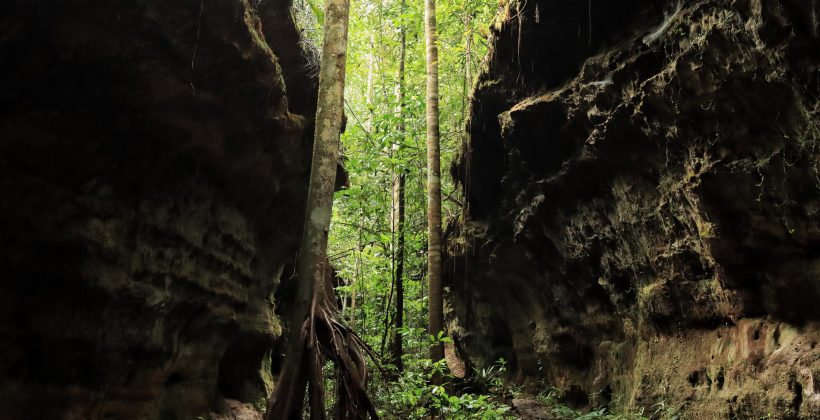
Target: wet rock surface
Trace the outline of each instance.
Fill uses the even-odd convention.
[[[0,16],[0,177],[0,268],[0,417],[10,419],[60,418],[64,419],[129,418],[189,419],[212,412],[230,418],[253,418],[253,407],[270,387],[279,362],[281,326],[274,311],[278,285],[290,275],[282,270],[293,258],[298,243],[307,183],[316,84],[286,1],[239,1],[118,1],[4,2]]]
[[[570,406],[656,410],[659,404],[679,408],[693,418],[757,418],[771,413],[776,418],[815,418],[820,416],[820,351],[820,304],[820,104],[818,1],[609,1],[569,2],[542,0],[509,2],[493,26],[491,53],[479,78],[472,104],[469,147],[451,170],[468,197],[467,218],[448,228],[449,326],[472,365],[488,365],[500,357],[507,359],[515,379],[536,388],[550,384],[561,388]]]

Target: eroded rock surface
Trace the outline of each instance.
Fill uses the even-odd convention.
[[[661,406],[679,408],[692,418],[820,418],[820,194],[820,75],[818,1],[715,0],[687,2],[635,0],[582,2],[531,0],[510,2],[494,24],[491,52],[473,98],[469,148],[452,171],[468,195],[468,218],[449,229],[450,327],[472,364],[485,365],[506,357],[516,378],[536,388],[548,383],[563,389],[566,402],[579,407],[601,406],[654,412]]]
[[[269,387],[281,353],[275,346],[282,329],[274,311],[274,295],[297,246],[306,190],[315,84],[287,1],[136,1],[4,2],[0,16],[0,232],[0,417],[10,419],[52,419],[125,418],[192,419],[213,411],[229,418],[247,416]]]

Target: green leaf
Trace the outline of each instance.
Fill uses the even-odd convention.
[[[324,13],[321,8],[316,5],[316,0],[306,0],[313,13],[317,20],[320,26],[324,24]]]

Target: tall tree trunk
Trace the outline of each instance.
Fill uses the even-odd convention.
[[[404,263],[405,233],[404,227],[405,221],[405,197],[406,169],[401,168],[395,176],[393,188],[393,200],[396,204],[393,227],[394,232],[398,235],[395,255],[396,263],[394,276],[396,284],[396,307],[395,326],[391,349],[391,356],[393,364],[397,367],[398,372],[403,372],[403,365],[402,361],[403,349],[401,330],[404,325],[404,289],[403,285]],[[401,157],[402,145],[405,139],[404,106],[404,89],[406,46],[406,34],[403,22],[400,29],[400,52],[398,74],[398,82],[396,88],[397,111],[399,122],[398,128],[400,137],[396,150],[396,154]],[[405,8],[405,0],[401,0],[401,13],[404,14]]]
[[[438,87],[438,58],[435,9],[435,0],[425,0],[426,69],[427,73],[426,100],[427,142],[427,156],[428,206],[428,251],[429,311],[428,330],[431,335],[437,336],[443,329],[443,303],[442,256],[441,200],[439,126]],[[436,343],[430,347],[430,357],[434,362],[444,358],[443,343]]]
[[[299,324],[307,318],[315,284],[324,285],[323,279],[326,272],[326,253],[337,167],[339,162],[341,126],[342,122],[344,82],[348,26],[349,0],[328,0],[324,32],[324,41],[320,74],[311,174],[306,209],[306,215],[297,269],[298,288],[295,315]]]
[[[343,98],[348,28],[349,0],[327,0],[324,29],[324,41],[321,61],[312,163],[306,209],[306,214],[297,266],[297,289],[290,326],[289,348],[285,365],[270,402],[267,418],[287,419],[301,416],[305,386],[311,372],[315,375],[317,349],[309,344],[314,332],[313,312],[316,304],[316,286],[323,288],[327,269],[327,257],[326,252],[337,166],[339,162],[339,141],[343,111]],[[321,392],[319,383],[311,383],[311,406],[317,410],[321,403],[316,394]],[[323,413],[312,413],[323,418]]]

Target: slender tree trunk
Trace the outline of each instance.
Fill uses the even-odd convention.
[[[365,276],[364,265],[362,255],[363,246],[361,231],[358,239],[359,247],[358,261],[359,271],[359,279],[358,281],[362,296],[361,297],[361,302],[368,302],[367,283],[365,280]],[[367,305],[363,304],[361,306],[361,324],[362,328],[366,328],[368,324],[368,318]],[[364,222],[364,214],[362,217],[362,227]]]
[[[362,210],[358,230],[357,243],[354,265],[354,273],[351,296],[351,313],[350,318],[351,328],[355,328],[357,312],[356,314],[358,288],[361,284],[361,263],[362,241],[364,218],[364,213]]]
[[[328,0],[327,7],[317,109],[314,138],[313,155],[304,229],[297,268],[297,278],[299,282],[297,300],[298,315],[300,320],[306,319],[315,284],[324,285],[323,279],[326,272],[326,255],[329,225],[331,217],[336,174],[340,150],[339,142],[342,118],[344,82],[348,25],[349,0]]]
[[[324,39],[320,71],[312,163],[306,209],[306,214],[297,266],[297,289],[290,327],[289,349],[284,368],[271,399],[268,415],[284,419],[300,415],[305,388],[308,375],[304,368],[313,364],[318,355],[306,342],[313,333],[312,306],[316,285],[324,287],[327,258],[326,252],[337,166],[339,161],[339,139],[342,121],[344,83],[348,29],[349,0],[328,0],[325,14]],[[311,384],[311,396],[320,391],[319,384]],[[318,407],[319,401],[312,397],[310,405]]]
[[[429,321],[428,330],[431,335],[436,335],[443,330],[443,305],[441,199],[439,135],[438,76],[438,58],[435,9],[435,0],[425,0],[426,68],[427,72],[426,101],[427,137],[427,149],[428,213],[428,264],[429,294]],[[432,360],[437,361],[444,358],[443,343],[436,343],[430,347],[430,356]],[[441,378],[436,378],[439,383]]]
[[[375,43],[373,34],[371,32],[370,39],[370,51],[368,54],[368,71],[367,76],[366,99],[366,104],[368,112],[366,123],[366,131],[372,132],[372,124],[374,113],[373,99],[374,85],[374,77],[376,64],[375,51]]]
[[[398,201],[397,210],[398,227],[397,225],[398,234],[396,256],[397,262],[395,270],[396,310],[394,326],[395,326],[391,349],[392,362],[397,368],[400,373],[404,369],[401,358],[403,354],[403,347],[401,331],[404,325],[404,289],[403,285],[405,237],[404,230],[405,208],[405,193],[406,173],[403,169],[398,176],[394,189],[394,193]]]
[[[405,236],[405,196],[406,170],[402,168],[395,177],[393,189],[393,195],[396,206],[393,227],[398,237],[395,255],[396,261],[394,278],[396,283],[396,307],[395,326],[391,349],[391,356],[393,364],[397,367],[398,372],[403,372],[403,365],[402,361],[403,349],[401,330],[404,325],[404,290],[403,283]],[[398,129],[400,134],[399,144],[396,150],[396,155],[401,156],[402,144],[405,139],[404,106],[404,89],[406,46],[406,33],[402,22],[400,30],[400,52],[398,74],[398,83],[396,87],[397,112],[399,121]],[[405,11],[405,0],[401,0],[401,14]]]
[[[384,328],[381,340],[379,355],[383,359],[386,341],[389,334],[390,320],[389,313],[390,315],[390,307],[392,306],[392,302],[395,286],[395,282],[391,281],[390,289],[388,295],[384,301],[385,304],[382,308],[382,312],[384,315],[383,329]]]

